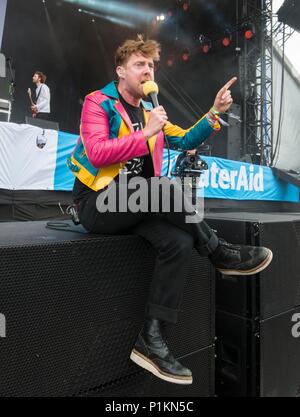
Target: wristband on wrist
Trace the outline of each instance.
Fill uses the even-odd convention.
[[[211,111],[209,111],[206,116],[209,124],[214,130],[220,130],[221,128],[219,121],[219,119],[220,119],[218,115],[214,115]]]
[[[214,105],[212,108],[211,106],[210,112],[215,116],[219,116],[220,114],[220,112],[219,111],[215,109]]]

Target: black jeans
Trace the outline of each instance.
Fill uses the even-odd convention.
[[[204,256],[214,251],[218,245],[218,239],[212,230],[204,221],[197,223],[186,223],[186,215],[192,212],[183,208],[182,212],[151,212],[143,212],[133,213],[129,211],[123,212],[110,212],[100,213],[97,209],[96,204],[98,196],[102,197],[105,191],[92,192],[78,203],[80,221],[85,228],[93,233],[114,234],[125,233],[139,235],[148,241],[154,248],[157,254],[149,296],[146,308],[146,315],[165,321],[176,323],[180,306],[183,291],[190,262],[193,246],[197,249],[200,254]],[[170,207],[173,208],[174,192],[171,188],[170,197]],[[127,189],[128,200],[135,190]],[[159,201],[162,201],[162,190],[160,189]],[[151,196],[149,192],[149,207],[151,204]],[[182,198],[185,198],[182,192]]]

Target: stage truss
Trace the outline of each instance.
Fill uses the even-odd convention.
[[[272,0],[242,0],[242,21],[250,21],[256,27],[256,36],[254,40],[250,42],[245,39],[242,53],[240,61],[240,74],[242,82],[243,110],[243,131],[241,149],[242,157],[248,156],[253,163],[270,166],[274,157],[273,153],[274,149],[273,114],[273,43],[276,42],[280,48],[284,50],[284,45],[294,31],[283,23],[278,22],[277,17],[274,13],[272,5]]]

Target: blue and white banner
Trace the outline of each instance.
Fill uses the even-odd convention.
[[[277,179],[270,168],[261,166],[218,158],[210,157],[200,157],[208,164],[208,170],[204,171],[200,178],[199,187],[204,189],[204,198],[211,198],[229,199],[240,200],[259,200],[272,201],[299,202],[299,189],[293,185],[287,183]],[[170,153],[170,163],[169,172],[173,172],[180,152],[171,150]],[[168,167],[168,153],[165,149],[162,174],[166,176]]]
[[[0,188],[4,189],[27,190],[48,190],[71,191],[74,183],[74,176],[66,165],[67,158],[73,150],[78,139],[78,135],[38,128],[30,125],[21,125],[12,123],[0,122]],[[217,158],[209,157],[202,157],[208,164],[209,169],[202,174],[199,184],[206,198],[213,198],[247,200],[262,200],[292,202],[299,202],[299,188],[275,178],[270,168]],[[170,151],[170,172],[174,171],[180,151]],[[168,153],[165,149],[162,174],[166,176],[168,165]]]

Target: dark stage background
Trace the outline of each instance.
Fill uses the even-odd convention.
[[[96,1],[99,7],[104,6],[104,12],[97,16],[78,12],[79,7],[91,12],[91,7],[63,1],[47,0],[45,4],[40,0],[9,0],[3,40],[2,51],[7,57],[11,57],[15,71],[15,100],[13,104],[12,122],[23,123],[25,115],[30,115],[30,107],[27,92],[27,87],[33,87],[31,80],[34,70],[41,70],[48,76],[47,83],[51,89],[52,119],[59,122],[61,131],[78,132],[82,102],[86,94],[102,87],[115,77],[114,64],[114,51],[125,39],[135,37],[138,32],[161,41],[163,49],[161,62],[157,70],[156,79],[160,87],[160,102],[165,105],[171,121],[185,127],[189,126],[211,106],[216,92],[233,75],[238,75],[238,57],[234,54],[237,43],[243,42],[235,35],[232,44],[227,48],[222,47],[221,40],[225,29],[235,27],[236,21],[237,5],[240,13],[240,1],[228,0],[207,1],[203,0],[191,0],[188,12],[182,9],[182,1],[143,1]],[[199,34],[209,35],[213,40],[213,47],[209,54],[200,53]],[[166,13],[171,9],[172,13],[163,24],[152,25],[152,20],[162,12]],[[182,62],[179,58],[184,49],[189,49],[191,59],[187,62]],[[232,90],[236,103],[240,103],[240,86],[238,83]],[[176,61],[171,68],[166,64],[171,54]]]

